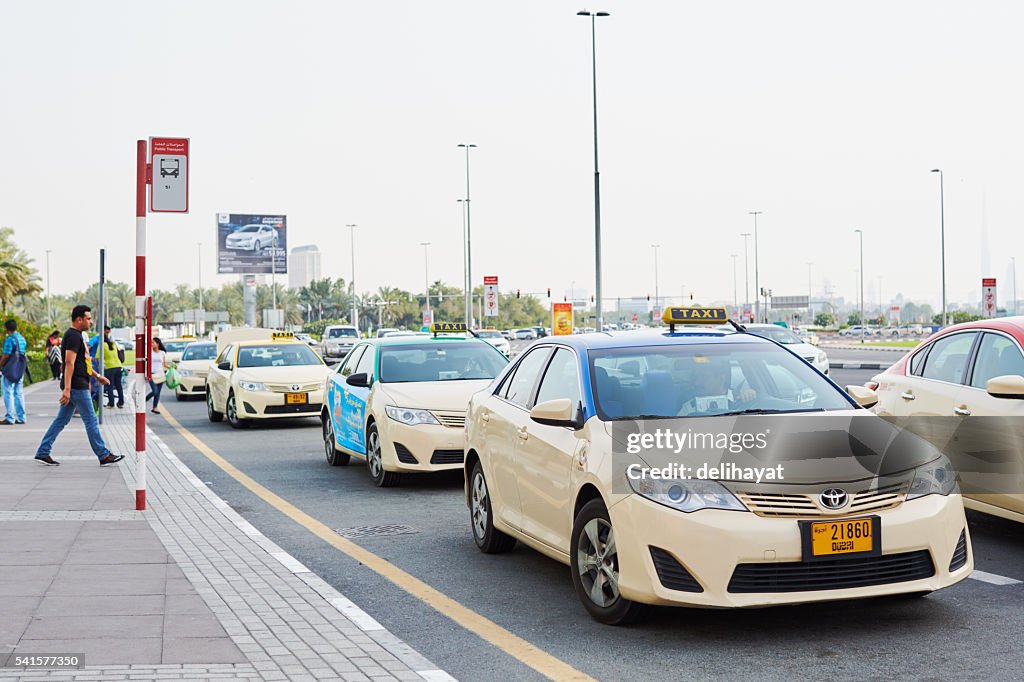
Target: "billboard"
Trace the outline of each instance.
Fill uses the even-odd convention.
[[[552,303],[552,333],[554,336],[565,335],[571,335],[573,332],[573,305],[570,301],[563,303]]]
[[[287,274],[287,257],[286,215],[237,214],[217,213],[218,274]]]

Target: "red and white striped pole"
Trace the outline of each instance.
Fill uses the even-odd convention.
[[[146,418],[147,360],[152,352],[146,342],[148,330],[146,284],[146,236],[147,188],[150,172],[147,160],[147,141],[137,140],[136,220],[136,339],[135,343],[136,353],[135,372],[136,394],[135,435],[137,460],[136,467],[136,510],[146,510],[146,451],[145,438]]]

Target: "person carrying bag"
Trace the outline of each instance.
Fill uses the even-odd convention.
[[[25,354],[27,347],[26,339],[17,331],[17,324],[14,319],[10,319],[5,322],[4,327],[7,334],[0,352],[0,374],[2,374],[2,389],[6,415],[0,424],[5,425],[24,424],[26,420],[25,406],[23,391],[23,381],[27,367],[27,358]]]

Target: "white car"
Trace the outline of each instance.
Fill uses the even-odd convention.
[[[273,246],[277,241],[277,232],[275,228],[269,225],[255,224],[248,224],[226,237],[225,242],[225,249],[259,251]]]
[[[801,357],[821,372],[827,375],[829,371],[829,363],[826,352],[817,347],[804,341],[789,329],[773,324],[752,323],[744,326],[747,332],[776,342]],[[733,327],[723,326],[723,330],[731,330]]]
[[[839,336],[852,337],[858,337],[862,335],[866,337],[876,335],[876,330],[866,326],[856,325],[841,329],[838,333]]]
[[[522,328],[512,331],[513,335],[516,340],[535,340],[539,337],[534,329],[526,328]]]
[[[333,358],[342,358],[346,357],[360,337],[356,327],[348,325],[335,325],[326,327],[321,338],[321,355],[326,360]]]
[[[496,330],[485,329],[476,332],[476,336],[484,340],[492,345],[507,357],[510,357],[510,342],[504,337],[500,331]]]

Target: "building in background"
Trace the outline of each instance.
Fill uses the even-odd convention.
[[[290,288],[297,289],[309,285],[311,281],[321,279],[321,259],[319,248],[315,245],[304,245],[292,249],[289,256],[289,278],[288,283]]]

